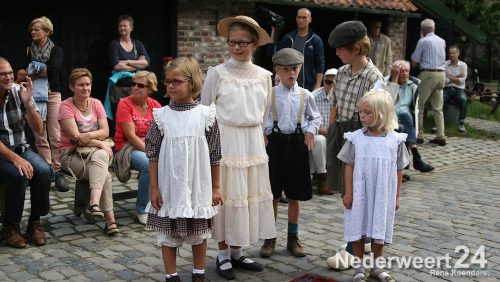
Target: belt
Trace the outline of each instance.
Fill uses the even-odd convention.
[[[444,70],[438,69],[423,69],[420,71],[435,72],[444,72]]]
[[[454,86],[446,86],[442,89],[452,89],[462,91],[463,91],[465,90]]]

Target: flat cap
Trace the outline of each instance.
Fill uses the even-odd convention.
[[[353,44],[363,37],[367,34],[367,30],[361,21],[348,21],[340,24],[336,26],[329,36],[328,43],[332,48],[339,48],[347,46]]]
[[[284,48],[275,53],[272,58],[272,61],[274,65],[288,66],[295,65],[303,64],[304,60],[303,54],[300,52],[292,48]]]

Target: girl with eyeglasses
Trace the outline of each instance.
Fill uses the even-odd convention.
[[[120,100],[117,108],[116,123],[116,129],[114,137],[116,155],[114,159],[114,169],[118,179],[122,182],[127,182],[130,178],[130,169],[134,169],[140,172],[136,205],[136,213],[139,223],[146,225],[147,213],[145,210],[149,200],[149,161],[145,153],[145,146],[144,139],[153,118],[153,109],[161,107],[160,103],[149,96],[157,91],[157,80],[156,76],[153,72],[145,71],[138,71],[132,79],[132,94],[129,96]],[[130,156],[126,158],[123,156]]]
[[[214,223],[213,218],[216,212],[214,206],[221,205],[219,172],[220,152],[219,131],[215,116],[215,108],[201,105],[193,99],[200,93],[202,85],[201,71],[195,58],[180,57],[165,65],[165,85],[172,102],[168,106],[153,110],[153,120],[145,138],[146,154],[149,159],[150,185],[150,203],[147,208],[148,213],[147,227],[158,231],[157,244],[161,246],[167,281],[181,281],[176,271],[176,251],[184,243],[192,246],[193,262],[192,281],[204,281],[205,261],[207,245],[207,239],[211,237],[211,231]]]
[[[215,104],[218,121],[221,125],[221,146],[222,150],[221,169],[221,192],[224,203],[215,219],[214,237],[217,241],[219,250],[216,265],[218,274],[226,279],[234,279],[233,266],[253,271],[263,271],[262,267],[242,254],[241,246],[247,246],[261,239],[276,238],[276,231],[272,201],[273,197],[269,180],[268,158],[264,143],[263,122],[268,113],[272,88],[272,81],[270,72],[252,63],[252,56],[258,46],[264,45],[270,42],[269,36],[254,19],[246,16],[237,16],[223,19],[219,22],[217,27],[220,34],[227,38],[230,59],[224,63],[209,69],[203,86],[201,103],[205,105]]]

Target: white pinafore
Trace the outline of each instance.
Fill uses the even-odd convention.
[[[406,140],[406,134],[393,132],[389,133],[384,137],[365,136],[361,129],[351,132],[345,133],[344,137],[348,140],[352,142],[355,148],[355,157],[353,177],[353,200],[352,209],[344,209],[344,237],[347,242],[355,241],[365,237],[381,240],[388,244],[392,243],[393,229],[395,214],[397,186],[397,157],[398,147],[400,143]]]

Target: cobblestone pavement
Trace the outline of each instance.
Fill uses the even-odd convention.
[[[495,133],[500,135],[500,128],[499,123],[492,121],[474,118],[467,117],[465,120],[465,123],[477,129],[483,130],[489,132]]]
[[[469,139],[454,137],[448,139],[449,144],[443,148],[426,143],[420,146],[423,158],[437,168],[434,172],[424,174],[413,170],[404,171],[412,177],[402,188],[401,207],[396,216],[393,245],[386,249],[386,256],[399,257],[440,257],[450,254],[453,267],[459,258],[467,253],[456,253],[455,248],[460,245],[466,246],[470,252],[464,262],[469,264],[472,256],[481,246],[485,246],[486,276],[458,277],[457,273],[440,265],[441,277],[430,275],[430,269],[413,267],[401,269],[394,265],[390,270],[397,281],[498,281],[500,277],[500,142]],[[115,211],[121,233],[114,237],[108,237],[102,233],[103,222],[89,225],[84,219],[72,214],[74,192],[60,193],[54,191],[51,195],[52,211],[43,219],[49,243],[41,248],[30,245],[25,249],[13,249],[0,244],[0,280],[44,281],[48,280],[65,281],[164,281],[164,270],[160,250],[155,244],[155,232],[146,230],[135,219],[135,199],[116,202]],[[335,271],[326,267],[326,259],[334,254],[343,242],[343,208],[338,194],[331,196],[314,196],[312,200],[303,203],[299,227],[301,241],[309,255],[303,258],[292,257],[286,250],[286,219],[285,206],[280,204],[280,217],[277,224],[279,235],[277,243],[277,253],[269,259],[261,259],[258,255],[261,242],[243,249],[249,256],[265,266],[264,272],[254,273],[236,270],[238,281],[287,281],[308,272],[332,278],[339,281],[350,281],[354,270]],[[183,281],[191,281],[192,260],[190,248],[186,247],[181,248],[177,259],[178,271]],[[210,240],[207,254],[206,281],[222,281],[215,271],[216,243]],[[117,190],[129,189],[137,185],[136,178],[125,185],[115,181],[112,186]],[[469,269],[482,270],[475,263]],[[25,229],[26,217],[21,228]]]

